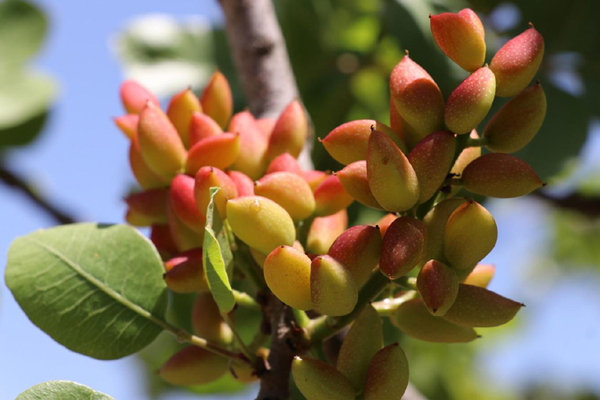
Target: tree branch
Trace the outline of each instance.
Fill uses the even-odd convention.
[[[39,208],[48,214],[59,224],[68,224],[76,222],[75,218],[51,203],[37,192],[32,189],[25,178],[7,168],[3,163],[0,163],[0,181],[4,182],[7,186],[11,187],[16,190],[21,192]]]
[[[532,194],[537,197],[547,202],[551,205],[558,208],[574,211],[586,216],[593,218],[597,218],[600,217],[600,198],[596,197],[587,197],[577,193],[574,193],[565,197],[553,197],[541,191],[537,191]]]

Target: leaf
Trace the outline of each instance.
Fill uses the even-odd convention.
[[[221,312],[226,313],[232,310],[235,304],[235,300],[226,269],[226,265],[222,251],[222,247],[228,250],[228,245],[225,244],[223,240],[219,241],[216,237],[224,235],[223,225],[214,206],[214,197],[219,189],[214,187],[210,189],[210,201],[206,213],[206,223],[203,247],[203,263],[205,272],[210,290]],[[228,253],[231,254],[230,248]]]
[[[114,398],[105,394],[101,393],[81,384],[69,381],[48,381],[34,386],[19,395],[15,400],[78,400],[82,399],[97,400],[114,400]]]
[[[10,69],[19,66],[37,53],[42,45],[47,29],[47,20],[43,12],[34,5],[24,1],[14,0],[9,1],[4,1],[0,3],[0,53],[2,56],[0,59],[0,70]]]
[[[152,244],[135,229],[124,225],[104,225],[92,223],[67,225],[38,231],[15,240],[9,250],[5,279],[17,302],[32,322],[59,343],[76,352],[100,359],[117,359],[139,351],[155,339],[162,329],[167,306],[167,291],[162,275],[164,271],[160,257]]]

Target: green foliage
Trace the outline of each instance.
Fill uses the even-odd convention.
[[[164,319],[167,306],[167,289],[162,277],[163,269],[159,255],[151,243],[134,229],[123,225],[104,225],[87,223],[62,226],[45,230],[41,230],[15,240],[10,249],[5,273],[6,281],[16,300],[32,322],[58,342],[72,350],[99,359],[117,359],[139,351],[151,342],[161,331],[160,320]]]
[[[49,381],[34,386],[19,395],[15,400],[79,400],[83,399],[96,400],[114,400],[112,397],[92,389],[84,385],[68,381]]]

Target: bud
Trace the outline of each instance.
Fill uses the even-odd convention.
[[[438,131],[427,136],[418,143],[409,154],[408,159],[416,174],[419,186],[419,198],[418,203],[423,203],[430,199],[440,188],[446,178],[451,167],[455,151],[456,144],[455,136],[451,133],[442,131]]]
[[[137,128],[139,120],[139,116],[135,114],[127,114],[122,116],[114,118],[114,122],[125,135],[130,139],[137,135]]]
[[[389,213],[384,216],[377,222],[375,226],[379,228],[382,239],[385,235],[389,226],[397,219],[397,215],[393,213]]]
[[[283,245],[292,246],[295,239],[295,227],[292,219],[284,209],[276,203],[269,199],[258,196],[248,196],[231,200],[226,203],[227,211],[227,218],[234,234],[241,240],[250,246],[265,254],[268,254],[279,246]]]
[[[413,144],[432,132],[442,129],[444,114],[444,101],[440,89],[428,73],[420,66],[409,58],[407,53],[391,73],[390,80],[391,96],[397,109],[403,120],[414,132],[411,139],[405,135],[407,128],[403,126],[403,132],[409,145]]]
[[[464,284],[460,284],[457,298],[453,305],[448,311],[444,317],[446,320],[459,325],[470,327],[493,327],[505,324],[511,320],[524,305],[506,298],[484,288]]]
[[[540,179],[533,169],[524,161],[512,155],[499,153],[490,153],[479,157],[468,165],[463,172],[461,181],[467,191],[481,195],[502,198],[509,198],[523,196],[545,185]]]
[[[226,172],[235,185],[238,193],[238,197],[249,196],[254,196],[254,182],[246,175],[241,172],[237,171],[230,171],[232,170]]]
[[[444,13],[430,17],[431,29],[434,39],[440,48],[445,54],[462,68],[471,73],[481,67],[485,60],[486,46],[484,36],[484,29],[480,20],[472,10],[467,8],[457,13]]]
[[[329,176],[328,172],[321,171],[315,170],[308,170],[306,171],[302,171],[302,175],[309,185],[313,191]]]
[[[452,93],[448,99],[445,110],[444,118],[447,128],[453,132],[459,134],[465,134],[470,132],[478,126],[488,113],[494,100],[496,84],[494,75],[488,67],[484,66],[473,73],[460,84]]]
[[[345,190],[349,195],[359,202],[363,204],[376,209],[380,209],[382,208],[374,197],[369,186],[366,161],[357,161],[348,165],[336,174]]]
[[[159,107],[159,102],[152,92],[151,92],[136,81],[132,80],[127,80],[121,84],[120,91],[121,100],[125,109],[128,114],[139,114],[149,101],[150,102]]]
[[[407,158],[393,142],[383,134],[377,131],[373,131],[370,137],[367,158],[367,170],[370,189],[375,199],[385,210],[399,212],[408,210],[415,205],[419,197],[419,186],[415,172]]]
[[[342,342],[337,361],[337,368],[353,385],[356,393],[362,392],[370,362],[374,355],[383,348],[383,324],[377,312],[371,305],[366,305],[356,319]]]
[[[272,160],[267,169],[265,174],[270,174],[276,172],[290,172],[295,174],[303,178],[303,172],[301,167],[297,160],[293,156],[288,153],[283,153]]]
[[[163,188],[159,189],[153,189],[130,195],[125,200],[130,210],[150,221],[150,224],[165,224],[167,221],[166,209],[167,195],[167,190]]]
[[[200,100],[203,112],[214,120],[224,129],[232,115],[233,109],[233,99],[229,83],[223,74],[218,70],[213,73],[209,82],[203,92]]]
[[[172,258],[164,263],[166,272],[164,276],[165,282],[170,290],[179,293],[190,293],[209,290],[202,262],[202,248],[196,248],[184,252]]]
[[[493,116],[484,129],[483,136],[487,139],[486,147],[494,152],[511,153],[518,151],[530,142],[534,137],[542,126],[546,113],[547,104],[545,94],[541,85],[539,83],[531,87],[522,91],[508,102]]]
[[[232,166],[232,168],[240,171],[247,175],[252,179],[258,179],[263,173],[265,169],[265,164],[264,157],[267,150],[267,140],[262,133],[254,118],[247,110],[236,114],[232,119],[229,128],[230,133],[240,133],[240,149],[242,150]]]
[[[136,136],[132,137],[129,152],[129,157],[130,167],[135,178],[142,188],[147,190],[157,188],[168,186],[169,179],[160,177],[151,170],[146,163],[143,158],[136,134]]]
[[[180,221],[184,223],[188,228],[196,232],[204,232],[206,220],[205,215],[198,210],[194,195],[195,179],[189,176],[182,174],[178,174],[172,181],[169,191],[169,200],[171,208]]]
[[[443,246],[444,246],[444,231],[449,217],[458,207],[467,201],[463,198],[449,198],[439,203],[427,213],[423,220],[426,226],[426,250],[425,259],[428,260],[435,259],[440,260],[444,260],[445,258]]]
[[[357,225],[346,230],[337,238],[328,250],[328,254],[335,259],[343,264],[349,271],[360,288],[367,281],[374,269],[378,265],[382,244],[382,238],[378,228],[368,225]]]
[[[535,75],[542,61],[544,50],[544,40],[541,34],[530,25],[531,27],[527,30],[509,41],[497,52],[490,63],[490,67],[496,77],[497,83],[497,88],[496,95],[500,97],[507,97],[515,95],[527,87]]]
[[[333,367],[321,361],[308,358],[301,358],[297,355],[292,362],[292,376],[298,389],[307,400],[354,400],[355,396],[353,388],[348,379]]]
[[[270,137],[277,122],[277,119],[273,118],[261,118],[256,120],[256,122],[258,126],[263,134],[267,139]]]
[[[150,239],[158,251],[162,259],[164,260],[169,258],[173,255],[178,252],[177,247],[171,236],[168,225],[158,224],[156,225],[152,225],[150,233]]]
[[[195,176],[194,195],[197,208],[202,214],[206,214],[207,209],[210,201],[210,187],[219,187],[220,189],[216,194],[214,198],[214,203],[221,217],[225,219],[226,213],[226,202],[237,197],[237,189],[234,183],[227,174],[215,167],[202,167]]]
[[[414,299],[401,304],[396,311],[394,311],[390,319],[392,323],[408,336],[420,340],[436,343],[465,343],[470,342],[478,338],[477,333],[471,328],[454,324],[442,318],[431,315],[427,310],[421,299]]]
[[[309,310],[313,308],[313,303],[311,299],[311,262],[310,258],[300,251],[290,246],[281,245],[274,249],[267,257],[263,265],[265,281],[270,290],[284,303],[292,307],[302,310]]]
[[[266,156],[268,160],[272,160],[277,156],[284,153],[290,153],[295,159],[299,156],[302,149],[308,133],[308,127],[306,115],[303,106],[296,100],[290,103],[284,110],[279,117],[275,125],[269,138],[268,150]]]
[[[455,272],[450,268],[442,263],[435,260],[430,260],[422,267],[417,279],[417,288],[428,310],[432,315],[439,316],[443,316],[453,304],[457,296],[459,285],[459,280]]]
[[[315,310],[324,315],[333,316],[340,316],[348,314],[353,310],[356,305],[358,298],[358,287],[351,274],[343,264],[328,255],[322,255],[317,257],[312,261],[310,278],[311,298]]]
[[[346,191],[343,186],[338,177],[334,175],[330,175],[314,189],[315,209],[315,215],[320,216],[326,216],[334,214],[348,207],[354,200]]]
[[[193,147],[197,143],[206,138],[218,135],[224,132],[223,131],[222,128],[211,118],[207,115],[203,114],[199,112],[194,112],[191,119],[190,123],[189,132],[189,148]]]
[[[383,239],[380,259],[379,263],[381,272],[391,280],[399,278],[407,273],[423,260],[425,249],[426,228],[423,222],[410,217],[399,217],[390,225]]]
[[[171,99],[167,109],[167,115],[176,129],[184,145],[188,148],[190,147],[190,141],[189,134],[192,116],[195,112],[201,112],[201,106],[197,97],[190,88],[188,88],[174,95]]]
[[[309,254],[326,254],[338,236],[342,234],[347,227],[348,221],[347,212],[345,208],[340,211],[327,217],[321,217],[315,218],[309,230],[307,237],[307,247],[306,249]]]
[[[150,169],[162,179],[171,179],[181,170],[185,163],[186,155],[186,150],[176,130],[167,117],[159,107],[149,102],[140,113],[140,118],[138,126],[138,143],[144,160]]]
[[[472,161],[481,156],[481,146],[474,146],[464,148],[455,162],[451,170],[451,173],[460,176],[467,165]],[[478,139],[479,137],[476,130],[472,130],[470,134],[470,138],[474,139]],[[452,187],[453,195],[460,190],[460,186]]]
[[[158,373],[162,379],[171,384],[181,386],[185,386],[205,384],[216,380],[228,371],[228,359],[224,357],[199,347],[193,346],[189,346],[184,348],[172,356],[160,369]]]
[[[240,153],[240,134],[225,133],[213,136],[204,139],[194,145],[189,151],[186,163],[186,174],[195,175],[200,168],[204,166],[211,166],[221,169],[225,169],[234,163]]]
[[[198,294],[194,303],[192,311],[192,325],[194,333],[198,336],[215,343],[226,345],[230,344],[233,340],[233,335],[232,331],[223,318],[217,305],[210,291],[206,291]]]
[[[488,286],[495,273],[495,266],[486,264],[478,264],[471,272],[466,278],[463,283],[469,285],[485,288]]]
[[[315,202],[313,194],[307,182],[301,177],[290,172],[278,172],[266,175],[256,182],[254,191],[256,195],[265,197],[274,201],[285,209],[296,223],[311,216],[315,209]]]
[[[397,342],[387,346],[376,353],[370,363],[367,373],[364,389],[364,396],[365,400],[393,400],[400,399],[406,390],[409,382],[409,370],[408,361],[404,352]]]
[[[485,208],[475,201],[468,201],[456,208],[447,221],[444,232],[444,249],[445,255],[451,266],[458,269],[468,269],[472,268],[480,261],[494,248],[497,238],[497,228],[493,217]]]

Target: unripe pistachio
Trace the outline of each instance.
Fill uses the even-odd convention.
[[[196,248],[184,252],[170,259],[164,263],[166,272],[164,276],[165,282],[170,290],[179,293],[190,293],[209,290],[202,262],[202,248]]]
[[[173,255],[178,252],[177,247],[171,235],[168,225],[158,224],[156,225],[152,225],[150,233],[150,239],[160,254],[162,259],[164,260],[169,258]]]
[[[200,100],[203,112],[214,120],[224,129],[232,115],[233,109],[233,99],[229,83],[223,74],[218,70],[213,73],[209,82],[202,93]]]
[[[511,153],[518,151],[530,142],[538,132],[542,125],[546,114],[547,103],[545,94],[541,85],[538,83],[533,86],[522,91],[503,106],[492,118],[486,126],[483,133],[483,137],[487,140],[486,147],[494,152]]]
[[[206,219],[204,214],[199,211],[196,205],[194,194],[195,179],[189,176],[182,174],[178,174],[173,180],[169,189],[169,201],[171,208],[178,218],[182,222],[189,228],[196,232],[203,232],[205,228]]]
[[[429,74],[406,54],[393,70],[390,77],[390,84],[391,96],[397,109],[403,120],[414,132],[411,138],[407,137],[405,125],[403,129],[404,138],[410,146],[432,132],[442,129],[444,114],[444,101],[440,89]]]
[[[315,170],[309,170],[305,171],[302,171],[302,175],[309,185],[314,192],[317,187],[329,176],[328,172],[321,171]]]
[[[177,216],[172,208],[171,203],[167,201],[167,210],[168,224],[171,236],[177,247],[180,252],[186,251],[192,249],[201,247],[203,244],[204,230],[198,232],[194,231],[181,221]]]
[[[462,68],[468,72],[472,72],[480,68],[485,60],[486,47],[485,42],[483,25],[477,16],[472,10],[467,8],[457,13],[444,13],[430,17],[431,29],[434,39],[440,48],[445,54]]]
[[[470,273],[466,278],[463,283],[469,285],[485,288],[488,286],[495,273],[495,266],[486,264],[478,264]]]
[[[226,213],[226,202],[237,197],[238,193],[235,184],[228,175],[219,169],[214,167],[201,167],[198,171],[195,177],[194,196],[197,208],[202,214],[206,214],[207,209],[210,201],[210,187],[219,187],[220,189],[216,194],[214,198],[214,203],[221,217],[225,219]]]
[[[444,248],[444,232],[448,219],[456,209],[466,201],[464,198],[448,198],[439,203],[427,213],[423,220],[426,226],[427,235],[425,260],[435,259],[445,261]]]
[[[471,162],[464,170],[462,176],[462,184],[468,191],[486,196],[501,198],[509,198],[523,196],[545,185],[534,171],[532,167],[522,160],[512,155],[499,153],[490,153],[482,156]]]
[[[250,247],[250,252],[252,257],[257,264],[262,268],[266,259],[268,255],[261,252],[255,249]],[[302,253],[305,253],[304,249],[301,243],[297,240],[295,240],[293,245],[292,247]]]
[[[290,172],[302,177],[303,177],[303,172],[301,167],[297,160],[293,156],[288,153],[283,153],[273,159],[267,168],[265,174],[270,174],[276,172]]]
[[[303,357],[296,356],[292,363],[292,376],[297,387],[304,397],[308,400],[355,400],[354,390],[347,378],[333,367],[321,361]]]
[[[162,178],[152,171],[143,158],[136,134],[132,139],[129,150],[129,157],[130,167],[135,178],[142,188],[146,190],[168,186],[170,179]]]
[[[367,166],[366,161],[357,161],[348,165],[336,174],[345,190],[350,196],[359,202],[370,207],[378,209],[382,208],[372,194],[369,184],[367,173]]]
[[[150,102],[159,107],[159,102],[155,95],[136,81],[132,80],[127,80],[121,84],[120,90],[120,94],[123,105],[128,114],[138,114],[146,105],[146,103]]]
[[[423,222],[410,217],[399,217],[388,228],[382,242],[382,249],[379,263],[381,272],[390,279],[396,279],[406,274],[422,261],[425,251],[425,246],[426,228]]]
[[[283,245],[274,249],[267,257],[263,265],[265,281],[270,290],[284,303],[292,307],[302,310],[309,310],[313,308],[313,303],[311,297],[311,261],[309,257],[302,252],[292,247]]]
[[[371,360],[376,353],[383,348],[383,324],[377,312],[371,305],[367,305],[355,320],[343,341],[340,349],[337,361],[337,368],[352,384],[356,393],[362,392]]]
[[[276,123],[269,138],[268,148],[266,156],[269,161],[273,159],[280,154],[289,153],[295,158],[299,156],[302,149],[308,133],[308,125],[305,110],[298,100],[294,100],[283,110]]]
[[[247,196],[227,201],[227,218],[234,234],[241,240],[250,246],[265,254],[268,254],[279,246],[284,245],[290,246],[294,243],[296,231],[293,221],[285,209],[270,199],[258,196]]]
[[[268,139],[270,137],[277,122],[277,118],[259,118],[261,119],[256,119],[256,122],[264,136]]]
[[[192,311],[192,325],[194,333],[198,336],[212,342],[226,345],[231,343],[233,339],[233,334],[231,329],[222,317],[217,304],[214,299],[211,291],[206,291],[198,294],[194,303]]]
[[[455,272],[450,268],[444,264],[435,260],[430,260],[422,267],[417,279],[417,287],[422,299],[428,310],[432,315],[439,316],[443,316],[453,304],[457,296],[459,287],[459,280]]]
[[[493,327],[505,324],[511,320],[524,305],[499,295],[484,288],[464,284],[460,284],[458,295],[453,305],[444,316],[444,319],[456,324],[469,327]]]
[[[455,137],[451,132],[439,131],[431,134],[422,139],[412,150],[408,156],[408,159],[416,174],[419,186],[419,198],[418,203],[423,203],[430,199],[440,188],[447,176],[451,166],[455,151],[456,143]]]
[[[473,146],[464,148],[452,167],[450,173],[460,176],[468,164],[472,161],[481,156],[481,146]],[[474,139],[478,139],[479,137],[476,130],[472,130],[470,134],[470,138]],[[454,194],[460,189],[460,185],[452,188]],[[455,188],[457,189],[455,192]]]
[[[358,299],[358,287],[352,275],[346,266],[328,255],[321,255],[312,260],[310,277],[311,297],[315,310],[324,315],[333,316],[340,316],[348,314],[354,309]]]
[[[390,126],[398,135],[404,139],[403,128],[403,123],[402,118],[399,113],[395,105],[393,100],[390,95]]]
[[[364,119],[366,120],[357,120],[345,123],[332,130],[321,142],[330,155],[337,161],[345,165],[358,161],[366,159],[369,136],[377,121]]]
[[[486,65],[473,73],[462,82],[452,93],[447,101],[444,116],[445,123],[448,129],[457,134],[464,134],[469,133],[478,126],[481,121],[485,118],[491,107],[494,99],[496,86],[495,76]]]
[[[470,342],[478,338],[477,333],[471,328],[454,324],[442,318],[431,315],[428,311],[421,299],[414,299],[401,304],[391,317],[391,322],[408,336],[420,340],[437,343],[463,343]]]
[[[250,383],[258,380],[259,379],[254,368],[246,364],[239,365],[239,364],[232,363],[230,366],[230,371],[234,378],[239,381],[245,383]],[[256,356],[262,358],[263,360],[267,360],[270,352],[268,348],[261,347],[256,351]]]
[[[140,227],[148,227],[157,222],[150,217],[142,214],[132,209],[128,209],[125,216],[125,221],[129,224],[133,226]]]
[[[290,172],[277,172],[268,174],[256,182],[254,191],[256,195],[265,197],[274,201],[285,209],[296,223],[307,218],[312,215],[315,209],[315,202],[314,197],[309,185],[302,177]]]
[[[315,218],[309,230],[307,237],[307,247],[306,249],[309,254],[326,254],[338,236],[342,234],[347,227],[348,223],[347,211],[344,209],[334,214],[326,217],[319,217]]]
[[[229,126],[229,132],[240,134],[240,153],[232,166],[233,169],[238,170],[249,176],[250,178],[255,180],[261,177],[265,169],[265,154],[267,150],[268,141],[262,133],[253,116],[247,110],[234,115]]]
[[[235,162],[240,153],[240,134],[225,133],[213,136],[204,139],[196,143],[190,150],[186,162],[186,174],[195,175],[200,168],[206,166],[211,166],[221,169],[225,169]]]
[[[475,201],[468,201],[456,208],[447,221],[444,232],[444,253],[451,266],[458,269],[468,269],[472,268],[480,261],[494,248],[497,238],[497,227],[493,217],[485,208]]]
[[[364,396],[365,400],[396,400],[401,398],[405,392],[409,382],[409,369],[407,357],[398,343],[393,343],[378,351],[373,357],[368,368],[364,389]]]
[[[144,160],[150,169],[162,179],[171,179],[181,170],[185,163],[186,155],[186,150],[176,130],[162,110],[157,106],[152,103],[148,102],[140,113],[140,118],[138,126],[138,143]]]
[[[350,272],[359,287],[365,283],[377,265],[379,261],[382,245],[382,238],[378,228],[370,225],[357,225],[346,230],[337,238],[328,250],[328,254],[335,259],[341,262]]]
[[[393,141],[404,154],[408,154],[407,146],[400,134],[391,128],[386,125],[382,123],[377,121],[375,124],[375,130],[384,133],[389,139]]]
[[[415,205],[419,198],[419,185],[416,174],[407,158],[393,142],[385,135],[377,131],[373,131],[369,139],[367,158],[367,170],[370,189],[375,199],[385,210],[399,212],[408,210]]]
[[[194,112],[191,119],[189,129],[189,148],[193,147],[197,143],[206,138],[221,134],[223,131],[222,129],[212,118],[205,114],[198,112]]]
[[[139,116],[136,114],[127,114],[122,116],[114,118],[114,121],[117,126],[126,136],[127,138],[131,139],[137,135],[137,128],[139,120]]]
[[[249,196],[254,196],[254,182],[248,176],[241,172],[237,171],[230,170],[226,172],[236,186],[238,194],[238,197]]]
[[[535,75],[542,61],[544,50],[544,40],[541,34],[531,24],[529,29],[507,42],[496,54],[490,63],[490,67],[496,77],[497,83],[496,95],[500,97],[507,97],[515,95],[527,87]]]
[[[314,189],[315,209],[315,215],[320,216],[326,216],[334,214],[347,207],[355,200],[346,192],[338,176],[330,175]]]
[[[160,369],[158,373],[163,380],[174,385],[185,386],[205,384],[214,381],[223,375],[228,370],[228,359],[224,357],[199,347],[195,346],[190,346],[184,348],[172,356]]]
[[[188,88],[174,95],[171,99],[167,109],[167,115],[176,129],[184,145],[188,148],[190,147],[190,139],[189,135],[192,116],[195,112],[201,112],[202,110],[199,100],[190,88]]]
[[[131,211],[144,217],[150,221],[152,221],[151,224],[165,224],[167,221],[166,209],[167,195],[167,190],[163,188],[159,189],[153,189],[130,195],[125,200]]]

